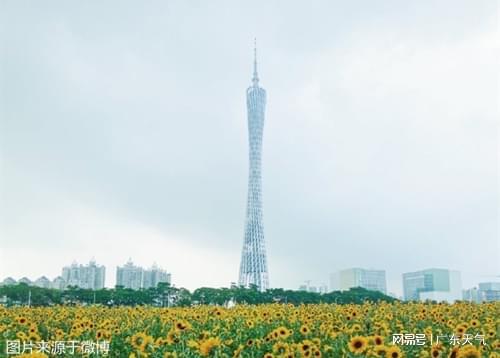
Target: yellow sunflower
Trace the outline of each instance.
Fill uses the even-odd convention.
[[[383,345],[384,343],[384,339],[383,337],[379,335],[376,335],[372,337],[372,341],[374,345],[379,346]]]
[[[476,319],[474,319],[470,321],[470,326],[476,328],[480,326],[480,322]]]
[[[18,318],[16,319],[19,324],[23,325],[27,325],[28,323],[28,322],[27,318],[23,316],[18,316],[20,317],[16,317]]]
[[[312,349],[312,357],[321,357],[322,355],[321,351],[318,348],[314,347]]]
[[[167,333],[166,342],[167,344],[171,345],[179,343],[180,339],[177,331],[172,329]]]
[[[24,354],[22,354],[15,357],[19,358],[47,358],[49,357],[45,354],[40,352],[32,352],[34,353]]]
[[[132,346],[136,349],[138,349],[141,345],[144,339],[145,334],[141,332],[135,334],[130,338],[130,342]]]
[[[290,351],[289,345],[283,342],[278,342],[274,344],[272,349],[275,354],[282,355],[289,353]]]
[[[478,349],[475,346],[471,345],[467,345],[469,346],[465,346],[458,350],[458,353],[457,358],[481,358],[481,354]]]
[[[437,358],[441,357],[441,347],[436,345],[435,345],[431,347],[431,352],[430,356],[433,358]]]
[[[143,353],[147,351],[152,349],[154,344],[154,338],[148,335],[145,335],[141,345],[140,344],[139,350]]]
[[[400,348],[396,346],[391,346],[386,352],[386,357],[389,358],[399,358],[403,357],[403,354]]]
[[[385,357],[388,349],[386,346],[382,345],[378,346],[375,346],[375,349],[374,347],[373,352],[377,355],[375,356],[381,357]]]
[[[299,349],[302,354],[305,354],[306,352],[310,352],[310,351],[314,345],[315,344],[311,341],[309,340],[305,340],[300,343],[299,345]]]
[[[308,326],[306,325],[302,325],[300,328],[300,330],[301,334],[306,335],[310,333],[310,330]]]
[[[186,321],[177,321],[175,324],[175,329],[179,331],[189,330],[191,327],[191,325]]]
[[[368,342],[367,338],[366,338],[362,336],[355,336],[353,337],[352,337],[348,345],[349,350],[356,355],[361,354],[367,349]]]
[[[199,350],[201,355],[203,356],[207,356],[216,348],[221,344],[221,340],[217,337],[212,337],[207,339],[199,344]]]

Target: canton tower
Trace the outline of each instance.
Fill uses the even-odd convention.
[[[264,116],[266,101],[266,92],[263,88],[259,87],[259,80],[257,72],[257,52],[255,45],[254,50],[254,69],[252,81],[252,85],[246,91],[249,143],[249,178],[244,239],[240,266],[239,279],[239,285],[247,287],[255,284],[260,291],[265,291],[269,286],[267,261],[265,248],[262,203],[262,195],[261,162]]]

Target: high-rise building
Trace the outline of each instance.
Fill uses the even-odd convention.
[[[249,176],[244,239],[239,274],[239,285],[247,287],[251,285],[256,285],[260,291],[266,290],[269,286],[269,282],[267,260],[265,247],[262,204],[262,189],[261,166],[262,144],[265,108],[266,104],[266,92],[263,88],[259,87],[259,80],[257,70],[257,63],[256,46],[254,49],[254,69],[252,81],[252,85],[246,91],[249,143]]]
[[[80,282],[80,268],[78,264],[74,261],[70,266],[63,267],[62,272],[62,277],[67,286],[79,286]]]
[[[125,288],[130,288],[136,290],[142,288],[143,271],[142,267],[135,266],[130,259],[125,265],[121,267],[117,267],[116,278],[116,286],[122,286]]]
[[[437,269],[433,268],[420,271],[407,273],[403,273],[403,283],[404,299],[408,301],[410,300],[421,301],[429,300],[453,302],[462,299],[462,292],[460,272],[456,271],[452,271],[445,269]]]
[[[473,287],[473,288],[463,290],[462,293],[462,297],[464,301],[479,303],[481,302],[480,292],[477,287]]]
[[[154,264],[152,268],[148,270],[143,270],[143,282],[142,287],[147,289],[148,288],[152,288],[157,287],[159,283],[171,283],[171,274],[160,268],[155,264]]]
[[[154,264],[150,269],[145,269],[139,266],[134,265],[130,259],[124,266],[117,267],[116,278],[116,285],[136,290],[145,288],[144,289],[157,287],[159,283],[171,283],[171,274]]]
[[[62,278],[68,286],[76,286],[82,288],[96,290],[104,288],[105,276],[105,266],[97,265],[95,261],[91,260],[88,265],[79,265],[74,261],[71,266],[64,267],[62,270]]]
[[[341,291],[356,287],[364,288],[368,290],[378,291],[386,294],[386,275],[384,270],[378,270],[358,268],[349,268],[351,269],[342,270],[330,275],[330,287],[332,291],[341,290]]]
[[[105,266],[97,265],[95,261],[92,260],[88,265],[84,266],[82,277],[83,288],[93,289],[95,290],[104,288],[105,280]]]

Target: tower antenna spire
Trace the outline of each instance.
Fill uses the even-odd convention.
[[[256,38],[254,38],[254,69],[252,81],[254,85],[254,86],[258,86],[258,81],[259,81],[258,77],[257,68],[257,51]]]

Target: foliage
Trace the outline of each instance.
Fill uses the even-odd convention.
[[[395,300],[377,291],[370,291],[360,288],[355,288],[342,292],[338,291],[325,294],[310,292],[279,289],[270,289],[262,293],[255,287],[247,288],[235,286],[228,288],[211,288],[205,287],[196,289],[193,293],[184,288],[178,288],[171,286],[167,283],[160,283],[158,287],[139,290],[134,290],[120,286],[110,289],[91,290],[71,286],[63,291],[20,284],[0,287],[0,296],[6,296],[9,305],[25,305],[29,304],[33,306],[48,306],[58,304],[99,304],[111,306],[120,305],[132,306],[141,305],[168,306],[188,306],[195,304],[226,305],[230,302],[235,303],[258,304],[273,303],[278,302],[295,304],[293,305],[320,303],[362,303],[366,301],[378,302],[383,301],[391,302]]]

